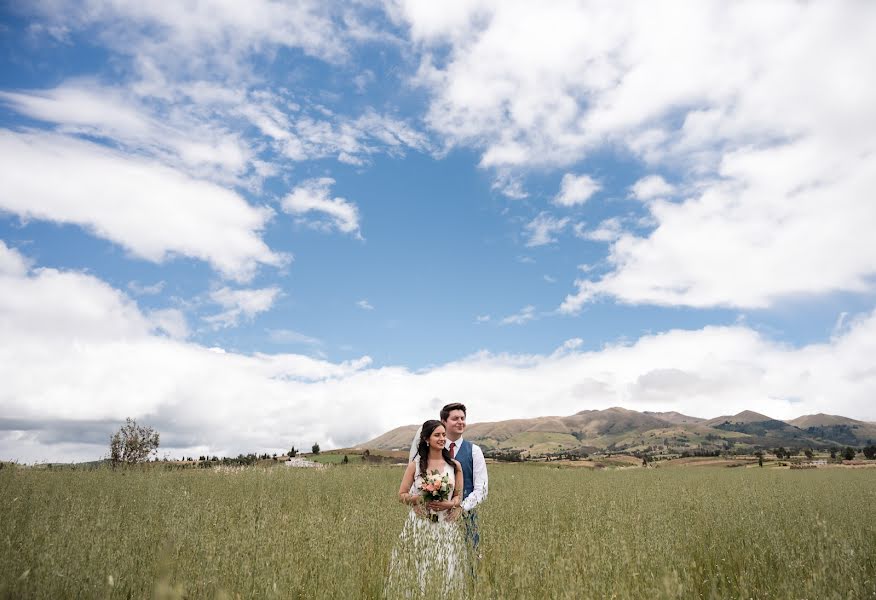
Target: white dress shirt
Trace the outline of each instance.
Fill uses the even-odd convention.
[[[464,511],[471,511],[486,498],[488,490],[488,477],[485,459],[481,448],[477,445],[472,443],[471,447],[473,463],[473,491],[462,501],[461,506]],[[464,440],[461,436],[458,440],[455,440],[456,445],[455,450],[457,450]],[[452,440],[447,439],[445,446],[448,450]]]
[[[461,506],[463,510],[468,511],[472,510],[486,498],[488,491],[488,477],[485,459],[481,448],[477,445],[472,443],[471,445],[473,464],[473,491],[462,501]],[[409,455],[409,460],[412,461],[417,453],[417,447],[421,433],[421,429],[419,427],[413,439]],[[457,451],[463,440],[462,436],[456,441],[455,451]],[[445,444],[445,448],[450,449],[451,439],[446,439]]]

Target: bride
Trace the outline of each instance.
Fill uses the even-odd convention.
[[[465,557],[464,538],[452,510],[460,505],[463,483],[461,464],[453,459],[445,448],[446,430],[439,420],[428,420],[423,425],[416,455],[405,471],[398,494],[401,501],[412,506],[391,559],[388,593],[390,597],[411,597],[423,595],[426,589],[439,590],[442,597],[460,596],[464,593]],[[427,484],[425,474],[432,476],[445,476],[450,485],[446,500],[426,501],[424,488]],[[415,581],[419,590],[412,589]]]

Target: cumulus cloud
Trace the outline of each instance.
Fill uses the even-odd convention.
[[[364,310],[374,310],[374,306],[366,299],[361,299],[356,302],[356,305],[360,308]]]
[[[341,232],[350,234],[357,238],[361,239],[359,227],[359,213],[358,208],[355,204],[340,197],[330,198],[330,188],[336,181],[331,178],[320,178],[305,181],[284,198],[282,202],[282,207],[285,212],[301,217],[301,222],[313,227],[323,229],[335,229]],[[309,217],[313,213],[325,219],[313,219]]]
[[[0,275],[14,276],[18,275],[22,275],[26,273],[29,267],[28,261],[20,253],[13,249],[8,247],[3,240],[0,240]]]
[[[328,431],[300,430],[294,398],[301,383],[344,377],[371,364],[368,357],[341,363],[331,363],[297,355],[244,355],[216,351],[159,334],[168,324],[156,324],[156,313],[144,314],[131,299],[91,275],[45,268],[26,271],[8,269],[0,273],[0,376],[5,382],[0,397],[0,413],[17,423],[6,422],[0,436],[0,452],[4,458],[37,459],[61,459],[57,452],[80,458],[101,456],[106,435],[100,436],[101,444],[95,446],[89,436],[76,438],[76,432],[100,423],[104,435],[127,416],[142,417],[160,429],[165,445],[191,448],[213,437],[208,431],[215,425],[238,431],[212,447],[245,450],[236,437],[257,438],[299,438],[331,440]],[[252,408],[263,423],[251,432],[233,422],[249,413]],[[301,409],[313,419],[320,413],[323,401],[311,396],[312,405]],[[277,418],[284,423],[284,432],[267,433],[267,423]],[[3,245],[1,255],[11,254],[22,262],[19,254]],[[56,434],[64,428],[70,433],[62,441]]]
[[[254,157],[254,152],[243,138],[207,118],[195,118],[190,111],[173,110],[168,106],[150,105],[127,89],[77,81],[51,89],[22,92],[0,92],[0,100],[18,112],[39,120],[57,124],[66,133],[92,136],[110,140],[132,153],[149,155],[170,166],[184,169],[192,175],[206,177],[218,182],[233,183],[240,181]]]
[[[322,340],[291,329],[272,329],[268,331],[269,339],[273,342],[279,344],[295,344],[315,346],[319,346],[323,344]]]
[[[595,2],[565,2],[536,7],[522,0],[486,0],[457,3],[439,15],[414,0],[395,3],[392,14],[423,52],[415,81],[432,95],[426,121],[449,144],[480,150],[482,166],[503,169],[557,168],[578,162],[597,151],[621,148],[637,157],[652,171],[684,169],[690,197],[672,204],[664,200],[670,190],[658,173],[634,185],[633,196],[648,202],[651,231],[643,235],[623,234],[613,242],[609,263],[614,268],[602,280],[581,279],[562,307],[572,313],[595,296],[606,295],[624,302],[707,307],[766,307],[788,296],[869,291],[876,268],[876,237],[866,233],[876,228],[876,205],[870,200],[876,175],[876,83],[868,57],[876,53],[876,37],[867,25],[876,22],[876,4],[808,1],[751,2],[689,1],[666,6],[645,1],[611,5]]]
[[[583,204],[595,193],[601,189],[601,184],[587,175],[575,175],[567,172],[562,178],[560,191],[554,199],[554,203],[560,206],[570,207]]]
[[[252,319],[258,314],[269,310],[281,293],[280,287],[273,286],[268,288],[256,289],[233,289],[226,287],[219,288],[210,293],[210,299],[226,309],[217,314],[204,317],[204,320],[216,328],[224,328],[237,326],[242,319]]]
[[[675,187],[667,182],[659,175],[649,175],[638,180],[631,188],[631,192],[634,197],[639,200],[645,201],[660,197],[664,197],[670,195],[675,192]]]
[[[348,55],[343,31],[351,20],[342,19],[337,8],[328,3],[306,0],[289,4],[263,0],[248,2],[246,6],[214,0],[196,3],[168,6],[106,0],[89,0],[85,3],[68,0],[39,0],[27,6],[27,12],[40,14],[46,26],[78,31],[90,30],[95,32],[97,40],[124,55],[147,58],[167,69],[203,72],[217,68],[231,75],[242,72],[246,67],[246,60],[253,51],[286,47],[297,48],[310,55],[331,62],[341,61]]]
[[[181,310],[168,308],[169,309],[160,309],[147,312],[146,317],[153,325],[155,330],[162,332],[174,339],[184,339],[188,337],[190,333],[187,321],[184,314]]]
[[[432,148],[427,136],[404,120],[368,109],[358,116],[336,114],[311,101],[305,106],[292,102],[288,91],[263,89],[244,82],[232,87],[208,81],[169,81],[159,74],[155,82],[140,82],[110,86],[91,80],[75,79],[50,89],[0,93],[0,102],[21,114],[56,125],[59,130],[70,135],[85,135],[106,140],[132,154],[147,156],[196,177],[227,185],[258,188],[266,178],[283,171],[288,160],[301,161],[332,157],[344,163],[364,165],[375,155],[403,156],[407,150],[428,151]]]
[[[527,305],[517,313],[502,318],[500,322],[503,325],[521,325],[536,318],[535,307],[531,305]]]
[[[876,313],[858,314],[841,333],[828,342],[795,348],[777,343],[744,326],[674,330],[586,352],[580,339],[570,339],[549,355],[493,354],[484,352],[419,371],[390,366],[373,368],[369,357],[336,363],[294,354],[244,354],[214,351],[198,344],[157,335],[153,324],[127,296],[90,275],[44,268],[0,273],[0,411],[0,458],[50,461],[94,459],[106,453],[106,438],[128,415],[155,427],[162,433],[163,449],[171,454],[233,454],[250,451],[279,451],[293,443],[300,446],[318,440],[325,448],[352,445],[399,425],[420,422],[445,402],[465,398],[473,422],[576,412],[619,405],[638,410],[674,410],[706,418],[751,409],[780,419],[823,412],[876,421],[871,400],[876,378],[870,357],[876,354]],[[17,265],[26,261],[4,245],[0,255],[18,257]]]
[[[520,200],[529,197],[529,193],[525,190],[521,177],[513,173],[509,170],[500,170],[497,174],[491,186],[491,189],[500,193],[505,196],[514,200]]]
[[[577,223],[573,228],[576,237],[593,241],[604,242],[611,242],[617,239],[621,236],[622,230],[621,220],[615,216],[600,222],[596,229],[590,230],[586,230],[584,223]]]
[[[224,276],[243,281],[252,277],[260,264],[278,266],[287,262],[287,258],[270,250],[259,234],[273,214],[269,208],[251,206],[238,194],[208,182],[197,180],[163,165],[125,155],[100,145],[57,134],[0,130],[0,178],[5,183],[0,191],[0,208],[27,220],[34,219],[79,225],[98,236],[121,245],[136,256],[154,262],[161,262],[177,254],[206,261]]]
[[[529,237],[526,243],[526,247],[533,247],[545,245],[553,243],[557,241],[556,235],[563,231],[569,223],[570,219],[566,217],[562,218],[557,218],[543,211],[530,222],[523,226]]]
[[[658,226],[646,237],[623,233],[611,247],[609,261],[614,270],[600,279],[578,279],[576,293],[568,295],[562,309],[572,313],[596,295],[608,295],[630,304],[643,303],[700,307],[721,306],[764,309],[788,297],[843,291],[871,292],[876,271],[876,238],[870,234],[876,227],[876,204],[868,200],[876,186],[876,163],[871,165],[872,155],[847,156],[830,150],[823,144],[809,138],[769,150],[741,150],[725,157],[720,171],[726,178],[709,184],[701,194],[679,203],[654,199],[647,207]]]

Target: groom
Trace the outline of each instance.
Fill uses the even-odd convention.
[[[488,481],[486,465],[483,453],[480,447],[462,438],[466,428],[466,407],[460,403],[452,403],[444,406],[440,412],[440,420],[444,425],[446,433],[445,446],[453,457],[461,464],[464,481],[461,506],[451,511],[450,518],[456,520],[461,514],[464,518],[467,540],[476,551],[479,541],[476,507],[487,497]],[[409,458],[413,461],[421,432],[418,429],[413,441]]]

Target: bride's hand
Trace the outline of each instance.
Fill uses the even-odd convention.
[[[413,503],[413,511],[419,516],[428,516],[428,508],[425,503],[419,502]]]
[[[457,505],[452,501],[433,501],[428,503],[427,505],[429,509],[435,511],[439,511],[448,510],[453,508]]]

